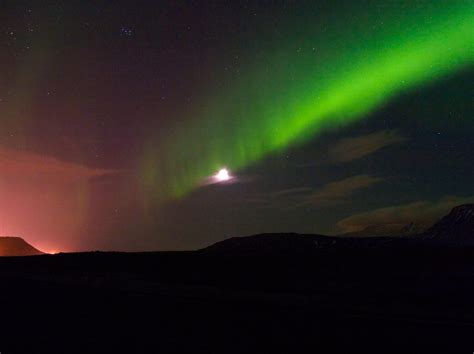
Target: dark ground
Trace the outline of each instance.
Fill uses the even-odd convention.
[[[306,253],[257,256],[253,255],[211,254],[204,252],[138,253],[89,253],[0,258],[0,323],[0,353],[84,353],[107,352],[147,353],[151,352],[210,353],[292,353],[304,351],[325,353],[342,349],[346,352],[455,353],[473,353],[474,346],[474,248],[413,247],[389,249],[329,249]]]

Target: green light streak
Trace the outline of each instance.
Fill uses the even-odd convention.
[[[291,145],[301,144],[326,129],[336,129],[366,116],[399,94],[455,72],[472,64],[474,57],[474,7],[467,2],[453,2],[428,11],[413,11],[396,18],[386,13],[387,24],[380,28],[366,23],[362,28],[345,23],[343,28],[326,32],[308,31],[299,48],[294,48],[295,37],[289,33],[284,43],[271,44],[264,48],[264,56],[248,66],[247,74],[227,80],[209,95],[184,123],[171,129],[159,142],[152,141],[147,147],[141,168],[143,183],[159,199],[182,197],[196,187],[206,177],[214,173],[222,166],[227,166],[234,171],[245,167],[269,155],[283,150]]]

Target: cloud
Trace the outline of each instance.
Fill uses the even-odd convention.
[[[399,224],[412,222],[425,224],[429,224],[433,223],[446,214],[454,207],[461,204],[474,203],[474,196],[464,197],[450,196],[446,196],[437,201],[416,201],[411,203],[400,205],[381,208],[350,216],[338,222],[337,225],[343,232],[351,232],[361,230],[370,225],[381,224]]]
[[[21,178],[30,178],[42,179],[50,181],[69,182],[107,175],[108,174],[117,173],[113,170],[90,167],[84,165],[63,161],[53,157],[34,153],[27,152],[4,148],[0,148],[0,177]]]
[[[301,187],[286,189],[264,195],[259,195],[243,199],[245,203],[259,204],[266,207],[289,209],[310,205],[314,207],[328,207],[348,202],[351,196],[361,190],[369,187],[381,181],[381,178],[368,175],[356,175],[340,180],[328,183],[317,189],[308,187]]]
[[[371,154],[379,150],[384,147],[397,143],[402,142],[405,140],[396,130],[383,130],[373,133],[351,138],[345,138],[338,141],[334,146],[329,149],[329,157],[334,162],[346,162],[358,159]]]
[[[313,190],[309,195],[305,196],[300,205],[307,204],[320,207],[337,205],[348,201],[351,196],[360,190],[368,188],[382,180],[381,178],[368,175],[357,175],[355,176],[349,177],[342,180],[331,182],[316,190]]]
[[[273,197],[276,198],[278,198],[288,196],[292,196],[297,195],[303,193],[311,192],[313,189],[309,187],[296,187],[298,188],[293,188],[281,190],[274,193],[273,192]]]
[[[284,208],[290,205],[300,201],[302,197],[313,191],[313,188],[309,187],[297,187],[293,188],[285,189],[270,193],[261,193],[255,194],[251,196],[245,196],[239,199],[245,204],[252,204],[256,206],[264,207],[277,208]]]

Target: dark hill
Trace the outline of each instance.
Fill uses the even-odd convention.
[[[43,253],[26,242],[26,241],[19,237],[0,237],[0,256],[24,256],[39,255]]]
[[[444,217],[425,232],[422,235],[423,238],[437,242],[446,243],[459,246],[468,245],[474,245],[474,204],[465,204],[453,208],[449,214]]]
[[[295,253],[310,252],[318,249],[333,248],[362,248],[397,247],[411,246],[417,244],[444,244],[452,246],[474,246],[474,204],[466,204],[453,208],[451,212],[424,232],[414,234],[412,227],[399,228],[406,233],[397,233],[395,237],[382,234],[363,237],[362,235],[352,235],[328,236],[313,234],[279,233],[271,234],[264,234],[242,237],[234,237],[213,244],[202,250],[208,252],[218,252],[252,254],[252,253],[265,254]]]
[[[464,240],[472,226],[471,207],[455,208],[427,233],[413,237],[340,238],[317,235],[270,234],[231,239],[217,243],[204,251],[127,253],[97,252],[30,257],[0,257],[0,294],[2,301],[1,351],[7,353],[74,353],[101,352],[128,353],[158,351],[166,353],[285,353],[314,352],[327,347],[336,352],[348,352],[389,347],[401,353],[408,347],[414,352],[424,353],[472,351],[474,280],[474,247],[446,247],[434,240]]]
[[[341,237],[392,237],[409,236],[419,234],[427,230],[432,224],[426,225],[428,224],[409,222],[411,223],[400,223],[380,224],[376,224],[370,225],[361,230],[337,235]]]
[[[206,248],[206,251],[218,252],[222,251],[227,252],[251,253],[255,252],[260,253],[280,253],[289,251],[296,252],[305,252],[312,249],[316,249],[324,246],[328,246],[332,243],[332,239],[329,237],[318,235],[305,235],[293,233],[279,233],[277,234],[264,234],[242,237],[235,237],[218,242]]]
[[[256,253],[271,254],[311,252],[319,249],[336,248],[357,248],[361,247],[366,248],[378,247],[392,242],[396,238],[382,237],[368,237],[364,238],[358,237],[345,237],[329,236],[310,234],[282,233],[276,234],[264,234],[242,237],[235,237],[218,242],[204,249],[207,252],[216,252],[239,253],[249,254]]]

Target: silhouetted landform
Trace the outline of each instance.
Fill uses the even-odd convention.
[[[424,232],[432,226],[431,224],[416,223],[413,222],[409,223],[400,223],[380,224],[376,224],[370,225],[359,231],[350,232],[338,235],[338,237],[392,237],[409,236],[419,234]]]
[[[413,230],[421,229],[411,224],[402,227],[400,231],[405,230],[405,234],[399,234],[395,236],[377,235],[370,235],[370,237],[360,237],[362,234],[353,235],[331,236],[308,234],[285,233],[275,234],[264,234],[242,237],[235,237],[224,240],[207,247],[202,251],[213,252],[234,252],[246,254],[255,253],[309,252],[323,248],[362,248],[399,247],[410,246],[414,244],[443,244],[447,246],[453,246],[474,245],[474,204],[467,204],[453,208],[450,213],[424,232],[414,234]],[[392,228],[382,228],[378,227],[385,230]]]
[[[44,253],[35,248],[23,239],[19,237],[0,237],[0,256],[25,256],[40,255]]]
[[[420,236],[425,239],[445,243],[454,244],[459,246],[468,245],[474,245],[474,204],[465,204],[453,208],[451,212],[440,220],[440,221]]]
[[[132,253],[97,252],[0,258],[0,298],[2,305],[0,328],[0,349],[2,353],[210,353],[391,352],[436,353],[472,352],[474,324],[474,248],[468,241],[472,231],[472,205],[458,207],[426,232],[416,237],[417,242],[402,240],[404,246],[344,247],[316,247],[310,252],[222,252],[218,244],[205,251]],[[332,242],[333,237],[277,234],[245,238],[243,243],[268,250],[311,247],[319,239]],[[374,241],[355,238],[345,245]]]

